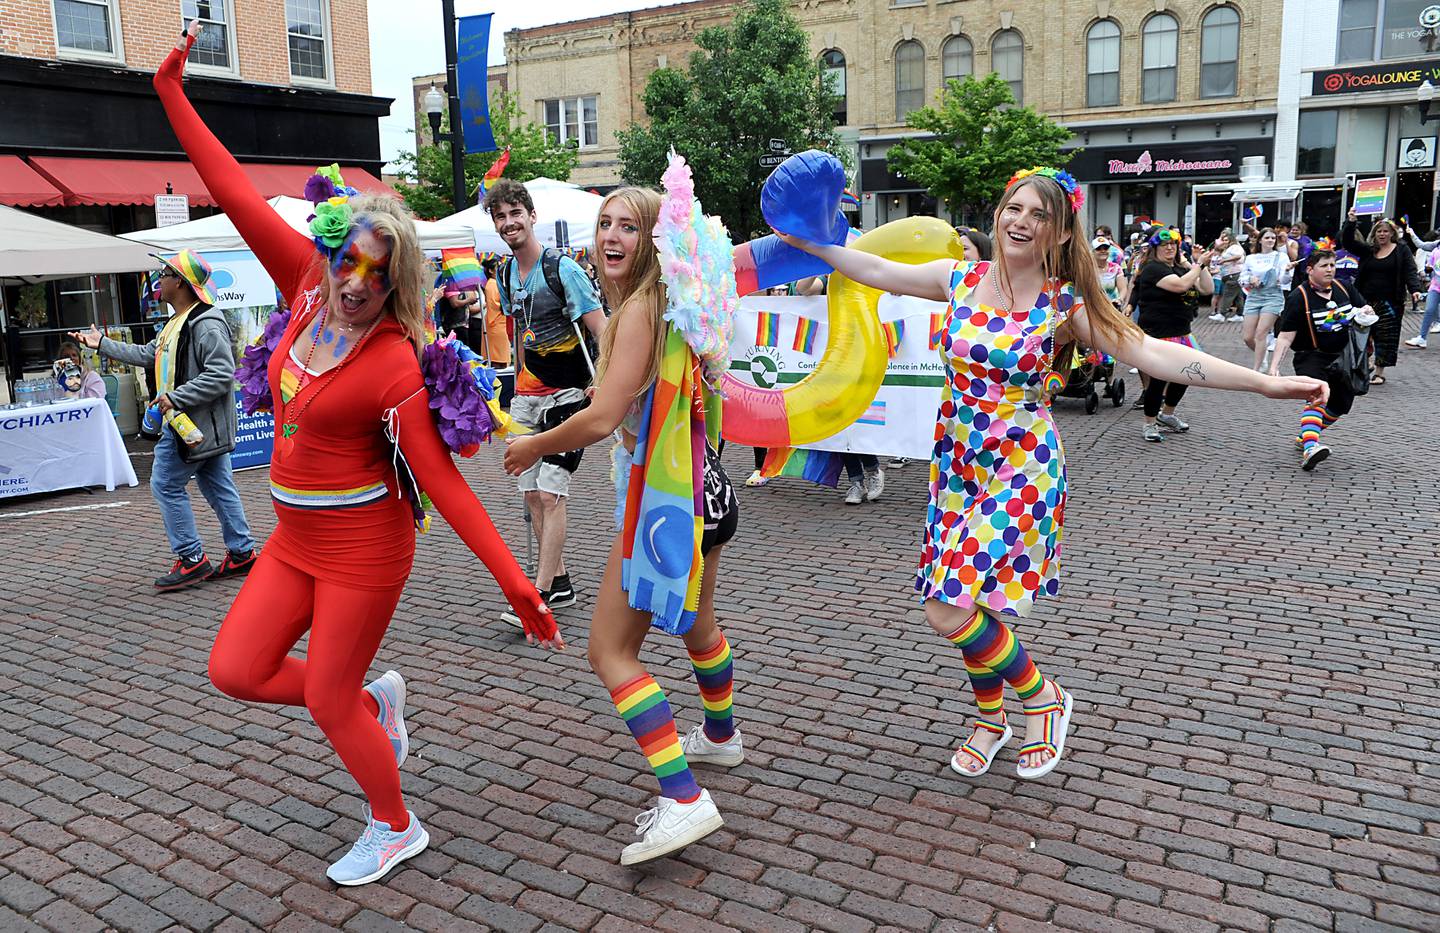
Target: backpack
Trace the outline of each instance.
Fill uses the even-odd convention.
[[[566,294],[560,274],[561,253],[552,248],[543,246],[540,262],[544,279],[546,284],[562,305],[566,303]],[[500,261],[496,275],[497,285],[503,293],[506,305],[513,307],[512,297],[510,292],[511,270],[515,263],[515,257],[511,254]]]
[[[1356,396],[1368,394],[1373,371],[1367,353],[1370,328],[1358,325],[1352,320],[1346,330],[1346,344],[1334,360],[1326,366],[1326,372],[1339,381],[1347,383]],[[1313,344],[1318,348],[1318,339],[1311,315],[1307,289],[1301,285],[1300,290],[1307,324],[1309,328]],[[1353,304],[1354,298],[1344,286],[1336,283],[1346,295],[1346,300]]]

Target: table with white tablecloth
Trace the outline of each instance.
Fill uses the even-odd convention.
[[[104,399],[65,399],[38,406],[0,411],[0,498],[78,487],[102,486],[111,491],[118,485],[137,486],[137,478],[113,417]]]

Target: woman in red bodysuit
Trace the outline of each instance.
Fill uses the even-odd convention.
[[[409,749],[403,721],[404,682],[394,671],[361,687],[407,580],[415,548],[414,513],[400,494],[386,424],[412,472],[443,516],[493,575],[533,641],[564,647],[551,615],[460,474],[434,423],[416,354],[423,343],[422,256],[413,224],[394,198],[351,197],[348,211],[319,211],[335,220],[330,243],[313,243],[287,225],[266,203],[185,98],[181,83],[184,62],[199,30],[194,22],[153,79],[175,133],[207,186],[284,295],[293,315],[268,367],[277,430],[270,472],[277,527],[220,628],[208,666],[215,687],[236,699],[307,707],[368,799],[366,827],[353,849],[326,872],[338,884],[362,884],[379,879],[401,861],[423,850],[429,837],[400,795],[399,765]],[[304,660],[289,653],[308,630],[311,640]]]

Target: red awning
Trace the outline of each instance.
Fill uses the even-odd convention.
[[[0,155],[0,204],[21,207],[40,207],[63,206],[63,193],[37,173],[18,156],[10,155]]]
[[[68,205],[111,205],[134,204],[153,205],[155,195],[168,193],[189,195],[191,207],[217,206],[189,161],[123,160],[36,156],[30,159],[30,164],[64,193],[64,203]],[[309,166],[251,162],[242,166],[263,197],[283,195],[301,198],[305,183],[315,168]],[[392,189],[362,168],[342,165],[341,172],[348,184],[363,192],[394,193]]]

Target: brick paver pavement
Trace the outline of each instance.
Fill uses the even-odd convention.
[[[615,864],[656,784],[584,659],[588,599],[561,614],[572,648],[558,657],[528,646],[499,622],[499,592],[443,523],[420,543],[416,570],[376,666],[406,673],[413,752],[404,770],[405,793],[432,833],[432,847],[377,886],[336,890],[322,874],[360,830],[357,790],[304,712],[243,705],[218,694],[205,679],[206,650],[237,583],[157,596],[149,580],[169,564],[157,513],[145,488],[27,500],[0,509],[6,595],[0,626],[0,929],[246,929],[832,929],[1327,930],[1440,929],[1437,647],[1440,643],[1437,397],[1440,351],[1405,352],[1391,385],[1362,400],[1333,433],[1337,455],[1312,476],[1299,473],[1291,445],[1295,404],[1195,391],[1182,407],[1193,431],[1158,446],[1140,442],[1139,415],[1105,406],[1095,417],[1061,402],[1072,481],[1062,593],[1020,629],[1039,661],[1079,697],[1075,731],[1060,770],[1037,784],[1015,779],[1013,748],[978,782],[956,778],[945,765],[971,709],[960,654],[929,632],[908,591],[924,504],[924,464],[893,471],[882,503],[846,509],[836,493],[789,480],[743,493],[743,533],[726,553],[718,604],[736,655],[736,709],[751,753],[736,770],[697,769],[726,817],[726,828],[677,857],[631,871]],[[570,566],[587,595],[611,533],[603,457],[593,451],[582,468],[571,514]],[[525,553],[517,497],[491,449],[462,468],[517,550]],[[684,724],[699,718],[697,695],[679,642],[655,636],[644,654]],[[239,481],[258,532],[274,526],[261,471]],[[1207,343],[1239,359],[1238,325],[1201,325]],[[726,455],[737,479],[748,473],[748,450]],[[86,505],[116,507],[26,516],[37,509]],[[221,547],[213,515],[200,521],[211,548]]]

